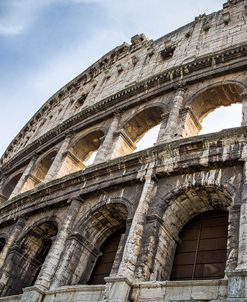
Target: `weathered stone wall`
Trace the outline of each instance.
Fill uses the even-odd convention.
[[[229,50],[236,47],[244,45],[246,38],[246,12],[245,1],[238,1],[238,3],[233,2],[226,5],[223,10],[209,15],[201,15],[195,18],[195,21],[155,41],[149,40],[143,35],[134,36],[131,40],[131,44],[124,43],[104,56],[97,62],[59,91],[41,108],[18,135],[9,147],[3,158],[8,159],[21,149],[46,133],[46,132],[83,109],[111,96],[142,81],[167,70],[167,76],[171,81],[178,76],[182,78],[191,73],[191,69],[199,57],[207,61],[208,56],[214,54],[211,64],[215,67],[222,58],[221,54],[222,50]]]
[[[38,112],[16,137],[1,159],[0,200],[0,301],[112,301],[163,301],[167,302],[182,301],[241,302],[246,301],[247,275],[246,208],[247,194],[247,126],[246,122],[247,52],[246,1],[227,1],[222,11],[206,16],[199,16],[191,23],[155,41],[146,39],[144,35],[133,36],[130,45],[124,44],[110,52],[54,95]],[[221,209],[228,213],[227,253],[224,279],[210,280],[170,281],[176,247],[180,241],[180,232],[191,219],[201,213]],[[243,115],[238,128],[229,129],[216,133],[198,136],[202,121],[209,112],[221,106],[228,106],[234,103],[242,103]],[[101,253],[102,245],[111,234],[124,228],[125,232],[121,237],[111,272],[105,279],[106,285],[86,285]],[[137,144],[144,134],[157,125],[161,126],[155,145],[148,149],[133,154]],[[94,163],[88,166],[87,160],[96,152]]]

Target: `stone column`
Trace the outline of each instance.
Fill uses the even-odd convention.
[[[228,272],[236,269],[238,262],[238,248],[239,238],[238,234],[239,230],[240,210],[240,205],[234,205],[229,208],[228,229],[227,251],[227,258],[225,271]]]
[[[14,227],[12,232],[7,240],[3,249],[1,252],[0,257],[0,268],[3,266],[4,262],[9,251],[11,249],[19,235],[23,229],[26,223],[26,217],[21,216],[17,221]]]
[[[238,256],[237,261],[237,266],[235,269],[234,264],[232,267],[227,264],[226,270],[226,274],[228,278],[228,295],[227,302],[235,302],[240,301],[238,302],[246,301],[247,283],[247,147],[242,152],[242,159],[244,163],[243,168],[241,194],[240,220],[239,223],[238,246],[238,252],[236,256]],[[235,256],[233,253],[233,257]],[[229,257],[231,261],[231,257]]]
[[[64,217],[63,224],[60,229],[48,254],[43,265],[39,275],[34,285],[39,288],[44,290],[49,289],[50,285],[55,274],[62,254],[65,248],[66,240],[70,234],[71,228],[74,222],[77,215],[82,202],[82,200],[78,198],[79,199],[73,199],[68,209],[67,215]]]
[[[59,171],[62,165],[64,156],[67,152],[70,145],[71,138],[71,134],[67,135],[63,142],[50,167],[44,180],[44,182],[48,182],[55,178],[55,177]]]
[[[6,177],[5,174],[2,174],[0,182],[0,202],[4,202],[8,199],[3,195],[2,191],[4,187],[6,181]]]
[[[92,271],[93,266],[92,264],[96,261],[98,256],[100,252],[93,247],[80,233],[76,232],[67,239],[66,248],[63,254],[61,263],[60,264],[53,279],[51,286],[51,290],[61,286],[72,284],[78,284],[84,271],[86,277],[82,285],[86,283],[90,275],[90,271]]]
[[[120,112],[115,112],[114,115],[113,119],[107,133],[103,142],[99,148],[94,163],[95,164],[105,161],[106,159],[110,159],[111,154],[112,150],[113,142],[114,138],[114,134],[118,129],[121,116]]]
[[[161,143],[172,140],[176,135],[179,130],[179,113],[182,108],[184,97],[185,89],[183,88],[178,88],[178,90],[177,90],[174,98],[173,103],[168,119],[167,124],[165,129],[161,126],[159,135],[158,136],[158,143]]]
[[[241,94],[242,104],[242,120],[241,125],[243,126],[247,126],[247,90],[246,90]]]
[[[168,123],[169,113],[163,113],[161,116],[162,119],[160,129],[158,134],[157,141],[155,144],[156,145],[160,143],[158,142],[161,142],[164,136],[165,136],[167,124]]]
[[[21,177],[17,183],[14,189],[9,198],[10,199],[14,197],[20,193],[23,186],[28,178],[31,174],[35,165],[37,157],[35,156],[33,156],[31,160],[27,166]]]
[[[7,240],[3,249],[0,255],[0,275],[1,273],[0,282],[0,292],[2,292],[8,281],[12,269],[11,265],[11,261],[5,261],[8,256],[15,243],[22,231],[25,226],[26,222],[26,217],[20,217],[17,221],[14,227],[12,232]]]
[[[161,226],[162,220],[161,218],[156,215],[152,215],[150,216],[146,216],[145,231],[145,236],[147,239],[144,244],[142,253],[139,261],[138,262],[138,266],[136,271],[136,275],[139,280],[145,281],[149,281],[154,267],[155,256],[157,249],[159,234]]]
[[[238,258],[238,260],[237,270],[246,270],[247,272],[247,161],[244,162],[243,173],[243,178],[241,192],[241,202],[240,215],[239,236]]]
[[[145,181],[139,203],[135,212],[130,229],[126,243],[124,248],[122,260],[119,268],[117,276],[113,278],[109,277],[105,279],[109,283],[108,286],[110,288],[107,294],[107,299],[114,301],[124,302],[128,301],[131,283],[133,280],[138,259],[140,255],[142,246],[145,218],[149,208],[149,206],[156,192],[156,180],[152,176],[153,171],[149,170],[145,177]]]

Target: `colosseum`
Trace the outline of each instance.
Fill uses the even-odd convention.
[[[207,15],[200,15],[192,22],[154,41],[141,34],[133,36],[130,44],[124,43],[112,50],[53,95],[39,110],[16,136],[3,155],[0,162],[0,302],[78,302],[95,301],[122,302],[178,301],[247,302],[247,42],[247,0],[228,0],[220,11]],[[229,106],[236,103],[242,104],[242,120],[238,127],[198,136],[204,118],[212,111],[222,106]],[[137,144],[149,130],[159,124],[160,129],[155,143],[149,148],[134,153]],[[94,156],[93,162],[88,161]]]

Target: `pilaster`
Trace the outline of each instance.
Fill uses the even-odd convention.
[[[66,247],[63,253],[62,258],[54,277],[51,286],[51,290],[61,286],[72,284],[79,284],[77,283],[85,284],[89,276],[91,275],[90,272],[93,268],[92,264],[91,266],[91,270],[88,266],[94,262],[95,262],[100,254],[100,252],[93,247],[80,233],[76,232],[69,236],[66,243]],[[83,278],[85,279],[83,283]]]
[[[179,115],[183,105],[185,90],[184,88],[179,87],[176,92],[173,101],[172,107],[170,111],[167,123],[165,129],[162,125],[158,136],[158,140],[157,143],[163,143],[172,140],[178,136],[179,132]]]
[[[242,104],[242,120],[241,125],[243,126],[247,126],[247,90],[246,90],[241,94]]]
[[[115,133],[118,129],[121,116],[121,113],[118,111],[117,110],[114,114],[112,121],[105,137],[97,153],[94,163],[95,164],[99,163],[111,158],[113,142]]]
[[[9,198],[10,199],[14,197],[20,193],[26,181],[31,174],[34,168],[37,158],[36,156],[33,156],[25,170],[21,177],[17,183],[14,189]]]
[[[226,274],[228,278],[228,295],[227,302],[239,302],[246,301],[247,285],[247,156],[246,158],[247,152],[243,152],[242,156],[243,162],[242,187],[241,188],[241,201],[240,214],[239,231],[238,254],[237,266],[234,270],[234,266],[232,269],[226,270]]]
[[[67,135],[62,144],[53,162],[52,163],[44,180],[44,182],[48,182],[55,178],[59,171],[63,163],[63,158],[64,160],[65,155],[68,150],[70,144],[71,138],[72,137],[70,133],[69,135]]]
[[[5,293],[3,292],[7,290],[7,284],[8,284],[12,269],[11,258],[12,257],[11,252],[13,249],[17,240],[26,224],[26,222],[27,218],[22,216],[17,220],[17,221],[10,236],[7,240],[3,249],[0,255],[0,293]]]
[[[149,206],[156,192],[156,180],[153,176],[153,170],[149,169],[144,177],[145,181],[139,203],[135,212],[129,232],[127,240],[125,245],[121,262],[116,277],[112,278],[106,278],[108,290],[107,297],[110,301],[115,301],[124,302],[128,301],[128,297],[130,292],[131,285],[133,282],[135,272],[138,259],[139,255],[140,256],[143,237],[144,230],[144,226],[145,218],[149,208]]]
[[[27,218],[23,216],[21,216],[17,221],[14,227],[12,232],[7,240],[3,249],[0,254],[0,268],[2,268],[4,264],[6,258],[10,250],[13,246],[20,234],[24,227],[26,223]]]
[[[83,201],[80,198],[71,200],[71,202],[66,215],[64,218],[64,222],[60,229],[52,246],[47,257],[46,258],[39,275],[35,283],[35,285],[44,290],[49,289],[53,278],[56,272],[62,254],[65,248],[66,243],[66,239],[67,239],[70,233],[71,228],[78,213],[78,211]]]

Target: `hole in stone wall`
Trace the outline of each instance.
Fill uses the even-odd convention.
[[[103,244],[101,248],[102,255],[98,258],[90,278],[88,282],[89,285],[96,284],[105,284],[105,282],[104,277],[108,277],[110,275],[115,258],[118,248],[121,237],[121,235],[125,233],[125,229],[123,229],[115,232],[108,237]]]
[[[233,105],[225,107],[220,107],[211,112],[203,119],[202,124],[202,128],[199,134],[203,134],[220,131],[224,129],[235,127],[239,127],[241,125],[242,113],[242,105],[240,104],[233,104]]]
[[[58,152],[54,151],[50,153],[47,156],[41,160],[36,170],[34,175],[39,179],[37,180],[43,181],[45,178],[54,160],[57,153]]]
[[[8,199],[13,191],[18,182],[22,175],[21,173],[17,175],[12,178],[4,187],[2,191],[3,195]]]
[[[8,287],[4,295],[10,295],[21,294],[23,288],[31,286],[35,283],[39,273],[52,245],[52,241],[56,235],[58,230],[57,225],[54,221],[48,221],[43,223],[42,223],[35,226],[30,230],[12,252],[12,255],[9,261],[10,261],[12,268],[10,277],[8,283]]]
[[[96,130],[91,132],[88,134],[80,138],[72,144],[71,148],[68,153],[56,177],[59,178],[74,172],[78,171],[83,170],[88,166],[94,163],[95,158],[98,150],[101,144],[103,136],[104,136],[104,132],[100,130]]]
[[[85,161],[84,162],[85,166],[89,166],[89,165],[93,164],[97,154],[97,150],[95,151],[94,151],[90,154],[89,158]]]
[[[4,247],[6,242],[5,238],[0,238],[0,253],[2,251]]]
[[[137,151],[143,150],[148,148],[153,147],[157,140],[157,139],[161,124],[159,124],[149,130],[144,135],[139,141],[136,145],[136,148],[134,152],[139,152]]]

